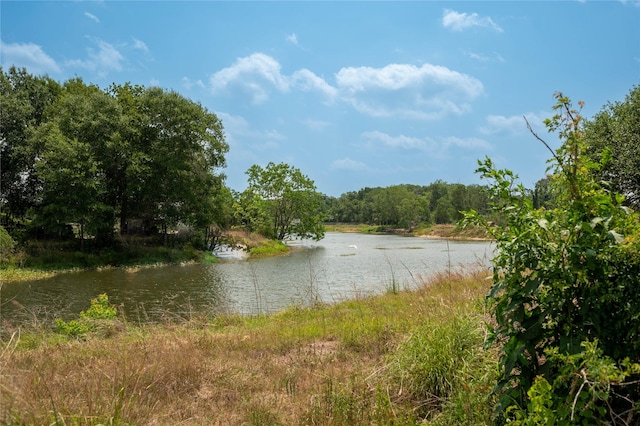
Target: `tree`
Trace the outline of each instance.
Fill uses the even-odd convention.
[[[147,221],[157,223],[163,229],[165,236],[168,228],[181,222],[186,224],[198,226],[207,226],[215,219],[214,198],[224,179],[224,175],[216,174],[216,170],[225,166],[224,154],[228,151],[228,145],[225,141],[222,124],[216,115],[208,111],[200,105],[189,100],[174,92],[166,92],[158,88],[144,90],[140,100],[140,106],[142,115],[140,135],[145,156],[139,167],[143,168],[140,190],[139,211]]]
[[[37,173],[44,183],[41,195],[41,206],[37,220],[39,224],[43,225],[48,229],[63,233],[70,224],[80,224],[80,238],[81,250],[84,249],[84,241],[87,231],[94,235],[106,226],[103,222],[105,206],[100,200],[104,196],[105,188],[98,172],[98,165],[91,152],[89,145],[76,139],[70,139],[63,135],[56,126],[52,123],[40,127],[39,131],[42,135],[45,146],[36,164]]]
[[[537,181],[534,188],[532,195],[533,206],[536,210],[542,207],[548,208],[553,207],[553,196],[551,188],[551,180],[548,178],[544,178]]]
[[[7,214],[5,218],[9,216],[21,219],[36,203],[40,186],[34,171],[36,156],[29,146],[29,139],[36,128],[46,120],[45,111],[52,104],[62,91],[60,85],[48,77],[36,77],[27,73],[25,69],[18,69],[12,66],[6,74],[0,66],[0,203],[2,207],[2,212]]]
[[[593,175],[604,165],[592,162],[584,154],[582,118],[563,94],[557,94],[556,115],[545,122],[549,130],[558,133],[564,143],[552,155],[551,191],[556,198],[556,208],[535,209],[527,191],[510,170],[496,170],[489,158],[480,162],[479,173],[492,182],[488,189],[493,208],[505,218],[505,227],[492,227],[474,211],[467,213],[466,222],[483,225],[496,242],[496,255],[493,260],[493,285],[489,295],[495,324],[489,341],[501,346],[500,377],[496,390],[500,397],[499,409],[502,415],[516,424],[619,424],[636,424],[640,394],[637,380],[640,373],[640,281],[640,215],[621,205],[622,197],[601,184]]]
[[[49,119],[41,128],[33,139],[32,144],[37,152],[48,152],[55,157],[57,161],[66,164],[62,155],[77,159],[79,163],[70,169],[43,164],[39,175],[43,182],[43,187],[51,196],[50,200],[55,200],[58,205],[54,206],[49,202],[43,202],[42,207],[46,210],[40,210],[41,221],[46,219],[48,209],[54,208],[61,213],[66,207],[65,196],[54,196],[50,187],[55,186],[68,186],[63,193],[70,197],[82,197],[83,189],[92,188],[96,195],[85,199],[84,204],[94,204],[82,207],[83,211],[92,212],[90,223],[98,245],[110,244],[113,240],[115,218],[118,207],[113,194],[118,189],[111,172],[113,163],[118,161],[119,156],[114,148],[121,141],[120,132],[121,110],[115,99],[95,85],[87,85],[79,77],[65,82],[64,91],[47,112]],[[64,176],[68,170],[73,170],[75,178]],[[65,222],[76,222],[76,217],[68,217]],[[51,131],[59,137],[51,138],[47,135]]]
[[[584,136],[587,146],[587,154],[595,161],[604,161],[604,166],[598,173],[599,178],[609,183],[612,189],[626,196],[626,203],[640,210],[640,85],[632,89],[623,102],[610,103],[590,121],[586,122]]]
[[[248,187],[245,193],[245,212],[251,213],[250,219],[262,225],[265,233],[275,239],[281,240],[287,237],[310,238],[317,240],[324,238],[324,228],[319,210],[322,202],[322,196],[316,189],[314,182],[306,176],[302,174],[300,170],[284,163],[276,164],[271,162],[264,168],[258,165],[253,165],[247,170],[248,180]]]

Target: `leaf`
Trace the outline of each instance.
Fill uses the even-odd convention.
[[[610,230],[608,233],[611,238],[617,243],[619,244],[620,243],[624,240],[624,236],[614,230]]]

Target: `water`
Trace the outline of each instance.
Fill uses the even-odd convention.
[[[425,238],[337,233],[329,233],[320,242],[304,242],[301,248],[286,256],[259,259],[237,260],[224,260],[212,265],[177,265],[131,270],[116,269],[99,271],[84,271],[61,274],[46,280],[4,284],[0,290],[0,317],[4,325],[35,321],[47,322],[56,317],[70,319],[89,306],[89,301],[101,293],[107,293],[111,303],[117,305],[130,322],[144,322],[188,318],[197,313],[215,314],[221,312],[249,315],[274,312],[292,305],[306,305],[318,302],[336,302],[347,299],[382,293],[392,288],[405,289],[418,286],[423,279],[442,271],[452,270],[478,263],[487,265],[491,256],[492,244],[484,242],[459,242]]]

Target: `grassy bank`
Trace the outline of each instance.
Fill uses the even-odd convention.
[[[407,230],[391,228],[384,226],[361,224],[337,223],[332,223],[324,225],[328,232],[348,232],[374,234],[392,234],[416,236],[435,238],[460,239],[463,240],[482,240],[487,238],[486,231],[479,228],[463,229],[454,224],[436,224],[421,226],[409,232]]]
[[[189,246],[181,248],[172,248],[136,245],[124,246],[117,249],[107,249],[96,252],[84,252],[67,250],[51,244],[29,249],[29,253],[21,267],[14,265],[0,268],[0,282],[10,282],[34,280],[48,278],[56,274],[85,269],[98,269],[118,267],[144,267],[168,264],[199,262],[207,263],[216,261],[215,257],[209,253],[196,250]]]
[[[56,274],[86,269],[99,269],[120,267],[131,268],[138,268],[172,264],[182,264],[194,262],[207,263],[213,263],[218,260],[211,253],[195,249],[188,243],[179,248],[172,248],[159,245],[155,241],[131,238],[114,248],[83,252],[71,247],[69,243],[63,243],[52,241],[40,242],[31,240],[23,251],[21,266],[15,265],[4,265],[0,270],[0,282],[7,282],[28,281],[48,278]],[[257,234],[249,234],[242,231],[231,231],[229,235],[232,243],[245,247],[251,256],[262,257],[281,255],[289,252],[289,248],[281,242],[267,239]]]
[[[482,349],[484,314],[482,300],[489,286],[485,273],[442,277],[415,290],[306,309],[293,308],[271,316],[243,317],[194,318],[185,323],[139,327],[117,320],[108,321],[83,340],[36,330],[13,330],[0,345],[0,420],[6,424],[75,424],[306,425],[414,424],[424,420],[437,424],[488,424],[492,404],[488,396],[494,373],[495,357]]]

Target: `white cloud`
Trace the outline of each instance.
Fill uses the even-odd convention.
[[[233,141],[237,142],[246,139],[254,139],[262,141],[266,140],[270,141],[283,140],[287,138],[276,130],[272,129],[262,130],[255,130],[251,125],[244,117],[223,112],[216,112],[217,117],[222,121],[226,137],[229,143]]]
[[[133,49],[140,50],[146,53],[150,52],[149,51],[148,46],[142,41],[135,38],[133,38],[133,46],[132,44]]]
[[[84,15],[90,19],[96,22],[96,23],[100,23],[100,21],[98,17],[88,12],[85,12]]]
[[[215,73],[210,80],[210,87],[214,94],[216,94],[237,86],[250,94],[254,104],[262,103],[268,99],[268,90],[265,86],[265,83],[281,91],[287,91],[289,87],[287,80],[281,73],[281,68],[279,63],[271,57],[261,53],[255,53],[247,57],[239,58],[234,64]]]
[[[336,97],[338,93],[336,88],[327,83],[323,78],[319,77],[312,72],[306,69],[302,69],[294,72],[291,78],[292,85],[304,91],[316,91],[321,93],[326,96],[326,98],[330,100]]]
[[[310,129],[314,131],[322,131],[326,128],[331,125],[331,123],[326,121],[310,119],[306,119],[303,123]]]
[[[469,51],[466,51],[465,54],[472,59],[484,62],[494,61],[501,62],[505,62],[504,58],[499,54],[494,52],[492,55],[485,55]]]
[[[474,77],[437,65],[425,64],[419,67],[407,64],[391,64],[382,68],[360,67],[342,68],[336,76],[341,95],[359,111],[368,115],[382,117],[396,117],[416,119],[437,119],[451,113],[462,114],[470,109],[469,102],[483,93],[483,84]]]
[[[367,170],[367,165],[359,161],[354,160],[348,157],[345,158],[336,160],[331,163],[330,168],[335,170],[339,170],[358,171]]]
[[[369,131],[362,134],[364,138],[374,142],[378,142],[387,147],[414,150],[427,151],[435,149],[435,144],[430,138],[422,139],[403,135],[393,136],[387,134],[379,131]]]
[[[543,131],[544,127],[543,122],[545,118],[545,113],[526,113],[522,115],[505,116],[501,115],[489,115],[486,119],[486,125],[479,128],[480,132],[487,135],[498,134],[518,135],[528,132],[525,120],[525,118],[536,132]]]
[[[482,94],[484,89],[482,83],[474,77],[437,65],[425,64],[420,67],[408,64],[391,64],[382,68],[360,67],[341,68],[335,76],[336,82],[335,87],[322,77],[307,69],[296,70],[290,75],[282,74],[280,64],[270,56],[260,53],[255,53],[249,56],[240,58],[232,65],[213,74],[210,80],[210,87],[213,94],[227,93],[234,91],[247,94],[255,105],[266,102],[273,90],[283,93],[295,90],[320,93],[328,103],[339,99],[349,104],[358,111],[364,114],[376,117],[394,117],[424,120],[429,119],[437,119],[449,114],[462,114],[470,110],[470,102]]]
[[[183,77],[182,80],[182,85],[186,90],[190,90],[194,87],[196,87],[200,89],[204,89],[206,88],[204,83],[200,80],[192,80],[187,77]]]
[[[465,13],[460,13],[446,8],[443,12],[442,24],[445,28],[449,28],[455,31],[462,31],[474,27],[483,27],[492,29],[498,32],[503,32],[503,29],[499,26],[489,17],[481,17],[476,13],[469,14]]]
[[[51,72],[55,73],[59,73],[61,69],[54,59],[45,53],[39,45],[28,43],[5,43],[0,40],[0,48],[1,62],[3,66],[9,66],[14,65],[19,68],[25,67],[31,74],[39,74]]]
[[[466,138],[462,138],[451,136],[443,139],[444,145],[444,149],[447,149],[452,146],[466,149],[477,150],[487,150],[492,148],[490,144],[486,141],[482,139],[473,137]]]
[[[404,135],[398,135],[394,136],[378,131],[371,131],[362,133],[362,137],[368,141],[368,148],[375,150],[381,146],[388,149],[425,152],[430,156],[436,158],[443,158],[447,157],[450,150],[456,148],[460,148],[464,150],[488,150],[492,149],[491,145],[483,139],[474,137],[463,138],[452,136],[441,138],[437,140],[429,137],[420,138]]]
[[[96,73],[101,78],[105,78],[109,71],[121,71],[125,60],[124,56],[120,53],[118,49],[109,43],[99,39],[94,41],[97,46],[97,49],[91,48],[87,48],[88,58],[84,60],[73,60],[66,62],[66,66],[76,66],[84,68]]]
[[[293,33],[291,34],[286,36],[286,40],[290,43],[294,45],[298,45],[298,42],[297,37],[295,33]]]

